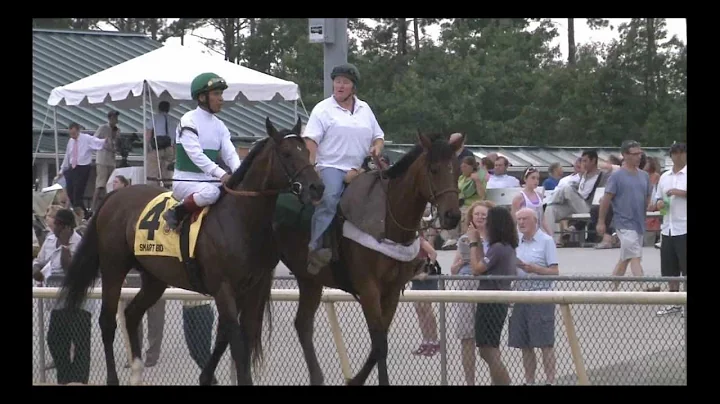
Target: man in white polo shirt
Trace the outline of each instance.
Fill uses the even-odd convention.
[[[316,105],[312,111],[302,136],[310,153],[310,161],[315,164],[325,187],[323,198],[315,210],[312,218],[308,273],[317,274],[321,268],[329,263],[332,254],[329,248],[323,248],[323,236],[334,218],[344,187],[344,180],[347,173],[360,168],[367,154],[380,156],[384,145],[384,134],[368,104],[356,97],[357,88],[360,77],[359,72],[353,64],[344,64],[335,67],[330,75],[333,82],[333,94]]]
[[[494,172],[490,177],[487,184],[487,189],[498,188],[512,188],[521,186],[517,178],[507,174],[507,169],[509,165],[509,162],[507,158],[503,156],[498,156],[494,163]]]
[[[682,143],[676,143],[671,146],[669,153],[673,163],[673,167],[661,175],[654,198],[657,209],[664,213],[661,227],[661,273],[663,277],[670,277],[687,276],[687,162],[686,145]],[[682,311],[680,306],[668,306],[658,311],[656,315],[663,315]],[[669,291],[678,293],[680,285],[678,281],[669,282]]]

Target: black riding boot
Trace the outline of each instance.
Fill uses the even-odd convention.
[[[168,228],[172,231],[176,230],[182,221],[189,213],[187,208],[184,203],[179,203],[166,212],[163,216],[167,224]]]

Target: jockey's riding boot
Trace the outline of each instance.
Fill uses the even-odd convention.
[[[332,252],[330,248],[320,248],[310,251],[308,258],[308,265],[307,269],[309,273],[313,275],[317,275],[323,267],[327,266],[330,262],[332,258]]]
[[[191,213],[200,209],[197,205],[194,200],[193,195],[190,195],[181,202],[166,212],[163,216],[170,230],[176,230],[184,218]]]

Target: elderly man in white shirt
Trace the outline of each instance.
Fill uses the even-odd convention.
[[[88,383],[90,363],[91,314],[95,303],[87,299],[82,308],[72,309],[66,308],[64,300],[56,300],[50,315],[47,340],[48,346],[57,370],[57,384],[65,384],[73,382]],[[56,212],[51,232],[47,237],[37,257],[33,262],[33,279],[37,282],[44,283],[48,280],[48,286],[60,286],[60,279],[47,279],[54,275],[62,275],[68,268],[81,240],[79,234],[74,230],[75,224],[75,216],[69,209],[61,209]],[[74,346],[74,357],[71,356],[71,345]]]
[[[488,189],[499,188],[507,188],[520,187],[520,183],[517,178],[507,174],[507,169],[509,165],[509,162],[507,158],[503,156],[498,156],[494,163],[494,170],[488,181],[486,188]]]
[[[69,125],[68,129],[70,138],[67,144],[65,155],[59,172],[56,178],[57,179],[65,175],[67,192],[70,202],[73,207],[81,207],[87,216],[87,210],[84,205],[83,198],[89,177],[93,155],[93,151],[98,151],[103,149],[106,139],[101,139],[84,133],[80,133],[80,125],[74,122]]]
[[[308,272],[315,275],[330,262],[332,254],[330,248],[323,248],[323,236],[334,218],[344,187],[345,176],[353,177],[361,166],[365,157],[369,154],[380,157],[384,144],[384,135],[369,105],[355,96],[360,76],[356,67],[351,64],[344,64],[335,67],[330,75],[333,81],[333,95],[318,103],[312,111],[302,136],[310,152],[310,161],[316,164],[317,169],[325,187],[323,197],[320,203],[315,209],[312,220]]]
[[[663,277],[672,277],[687,276],[687,160],[686,145],[682,143],[676,143],[671,146],[669,153],[673,163],[673,167],[661,175],[654,198],[656,208],[664,214],[661,227],[661,273]],[[658,311],[657,315],[663,315],[681,311],[681,306],[668,306]],[[680,286],[678,281],[671,281],[668,288],[672,292],[679,291]]]
[[[522,349],[525,384],[530,385],[534,384],[537,365],[537,360],[534,348],[541,349],[546,384],[555,384],[556,364],[554,349],[555,337],[555,304],[537,304],[515,303],[508,325],[508,346]],[[529,208],[522,208],[516,214],[519,233],[519,242],[516,252],[518,265],[517,272],[519,277],[539,277],[559,274],[557,253],[555,244],[552,237],[539,230],[538,225],[538,218],[535,211]],[[527,291],[544,291],[552,289],[552,281],[534,280],[520,280],[515,282],[514,290]]]

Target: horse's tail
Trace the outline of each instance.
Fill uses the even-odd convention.
[[[98,231],[97,224],[98,217],[102,207],[107,200],[111,197],[114,192],[110,192],[104,199],[91,219],[82,238],[75,253],[73,254],[71,263],[64,278],[60,293],[60,297],[66,299],[67,308],[77,308],[82,304],[90,288],[99,275],[100,270],[99,265]]]
[[[270,301],[274,271],[264,271],[257,276],[259,276],[252,287],[248,288],[245,294],[245,303],[241,309],[240,320],[240,324],[245,327],[247,339],[252,359],[253,367],[257,368],[263,364],[263,354],[262,339],[264,315],[267,314],[268,321],[269,341],[272,336],[272,318]]]

